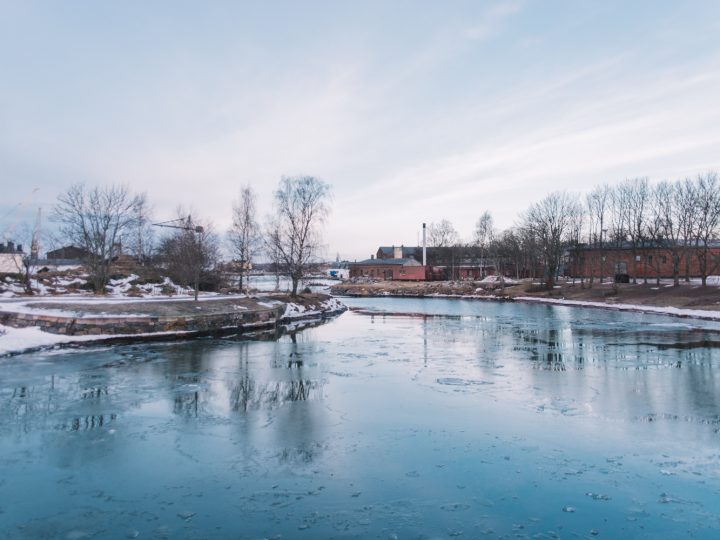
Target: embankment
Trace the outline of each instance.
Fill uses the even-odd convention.
[[[173,333],[211,333],[229,330],[238,331],[268,328],[303,319],[326,318],[341,313],[345,308],[339,301],[326,295],[309,294],[296,297],[276,296],[249,298],[244,296],[211,298],[196,302],[189,300],[159,300],[145,301],[92,299],[88,300],[58,299],[38,301],[7,302],[0,304],[0,325],[15,328],[36,327],[46,332],[68,336],[101,336]]]

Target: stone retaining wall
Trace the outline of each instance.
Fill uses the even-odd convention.
[[[232,329],[253,329],[277,326],[284,312],[285,306],[281,305],[270,309],[191,316],[172,316],[86,317],[78,318],[45,314],[35,314],[8,312],[0,312],[0,324],[18,328],[34,326],[51,333],[68,335],[135,334],[185,331],[183,332],[211,332]]]

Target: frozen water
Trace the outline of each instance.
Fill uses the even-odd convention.
[[[36,353],[0,359],[0,538],[581,538],[718,538],[720,531],[720,323],[658,316],[543,305],[387,298],[346,300],[372,314],[348,313],[329,323],[273,342],[220,339]]]

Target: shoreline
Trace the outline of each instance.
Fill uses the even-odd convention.
[[[154,300],[141,302],[131,299],[127,302],[116,300],[109,302],[100,297],[94,301],[76,302],[74,298],[0,303],[0,357],[47,349],[95,344],[146,342],[212,336],[225,336],[232,335],[252,337],[262,334],[272,334],[320,323],[344,312],[347,308],[337,299],[326,295],[312,294],[293,298],[285,296],[249,297],[243,295],[206,299],[201,304],[191,301],[173,301]]]
[[[619,311],[624,311],[673,316],[681,318],[691,318],[701,320],[720,321],[720,311],[715,312],[707,310],[689,310],[671,307],[643,306],[639,305],[618,303],[612,304],[596,302],[588,302],[565,299],[559,299],[532,297],[515,297],[472,295],[435,294],[429,295],[400,295],[385,294],[372,296],[362,295],[347,295],[346,298],[417,298],[471,300],[495,302],[541,303],[571,307],[581,307]],[[339,299],[344,297],[338,295]]]
[[[467,290],[473,287],[466,284],[461,284],[462,290],[452,291],[452,286],[446,283],[438,285],[431,282],[425,286],[414,284],[397,287],[397,282],[381,282],[370,284],[346,284],[342,287],[334,287],[330,290],[338,297],[361,298],[437,298],[508,302],[540,303],[573,307],[581,307],[652,314],[712,321],[720,321],[720,301],[716,309],[699,309],[686,305],[675,305],[652,303],[667,299],[667,290],[652,288],[651,294],[635,294],[640,286],[627,287],[618,294],[608,295],[610,288],[603,289],[596,284],[596,289],[579,289],[573,285],[566,285],[536,295],[529,291],[528,284],[505,288],[501,295],[492,290],[483,291],[476,289],[472,293]],[[720,287],[706,287],[707,291],[700,292],[720,298]],[[596,298],[568,298],[562,293],[567,293],[568,289],[577,296],[579,292],[587,296],[594,295]],[[692,291],[698,297],[697,287],[686,288],[680,292]],[[445,289],[445,292],[437,292],[432,289]],[[646,288],[640,292],[648,293]],[[676,289],[668,292],[678,293]],[[624,296],[630,301],[624,301]]]

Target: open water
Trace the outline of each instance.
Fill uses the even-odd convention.
[[[284,538],[415,538],[720,538],[720,323],[589,309],[458,300],[347,299],[365,312],[349,312],[326,324],[272,341],[243,341],[231,338],[51,351],[0,359],[0,538]]]

